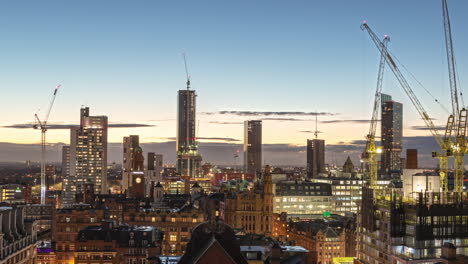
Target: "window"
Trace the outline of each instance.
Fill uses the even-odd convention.
[[[177,235],[170,235],[170,241],[177,241]]]
[[[94,223],[95,222],[95,218],[93,217],[91,217],[90,220],[91,223]]]
[[[152,217],[151,220],[152,222],[156,222],[156,218],[154,217]]]
[[[192,221],[192,223],[197,223],[197,218],[193,218]]]
[[[66,217],[65,220],[65,222],[69,223],[70,222],[70,218],[68,217]]]

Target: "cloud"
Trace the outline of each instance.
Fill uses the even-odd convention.
[[[421,130],[426,131],[431,130],[426,126],[412,126],[411,129],[414,130]],[[436,126],[436,128],[435,126],[436,130],[441,131],[445,131],[445,127],[443,126]]]
[[[243,124],[243,122],[231,122],[225,121],[227,122],[219,121],[209,121],[210,124],[217,124],[228,125]]]
[[[296,132],[303,133],[324,133],[321,131],[314,131],[306,130],[304,131],[298,131]]]
[[[330,120],[320,121],[320,123],[328,124],[341,123],[351,123],[366,124],[371,122],[371,120],[364,120],[366,119],[361,120],[357,119],[359,120]],[[377,121],[380,122],[380,120]]]
[[[217,141],[234,142],[240,142],[241,140],[233,138],[225,137],[197,137],[197,140],[205,140],[209,141],[212,140]],[[176,137],[161,137],[158,139],[162,139],[170,141],[175,141],[176,139]]]
[[[201,114],[208,115],[226,115],[247,116],[300,116],[331,116],[336,115],[335,113],[325,112],[304,112],[282,111],[278,112],[262,111],[217,111],[215,112],[204,112]]]
[[[155,125],[144,124],[132,123],[114,123],[112,124],[108,124],[109,128],[129,128],[148,127],[155,127]],[[57,130],[68,129],[80,126],[77,124],[48,124],[46,128],[50,130],[53,129]],[[33,124],[11,124],[13,125],[2,126],[3,128],[24,129],[29,129],[33,128]]]

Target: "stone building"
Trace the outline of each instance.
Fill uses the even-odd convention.
[[[25,220],[24,207],[18,206],[16,207],[0,207],[0,263],[33,264],[36,256],[35,247],[37,240],[37,229],[36,222]]]
[[[226,192],[225,205],[225,222],[235,228],[242,228],[248,233],[252,233],[261,234],[267,236],[271,236],[273,228],[273,183],[272,183],[270,167],[266,165],[262,184],[258,183],[256,185],[253,189],[249,189],[238,192]]]

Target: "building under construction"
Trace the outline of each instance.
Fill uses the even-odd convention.
[[[424,192],[414,193],[410,196],[406,195],[399,189],[392,189],[380,190],[364,187],[362,199],[362,210],[360,214],[357,255],[357,263],[374,264],[381,264],[437,263],[441,263],[442,248],[445,243],[450,243],[455,246],[457,254],[468,255],[468,192]]]

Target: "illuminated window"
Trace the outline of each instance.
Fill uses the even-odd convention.
[[[68,217],[66,217],[65,220],[68,224],[70,222],[70,218]]]
[[[154,217],[152,217],[151,220],[152,222],[156,222],[156,218]]]
[[[192,221],[193,223],[197,223],[197,219],[195,218],[193,218]]]
[[[170,241],[177,241],[177,235],[170,235]]]
[[[176,220],[176,218],[175,217],[171,217],[171,222],[175,222]]]

